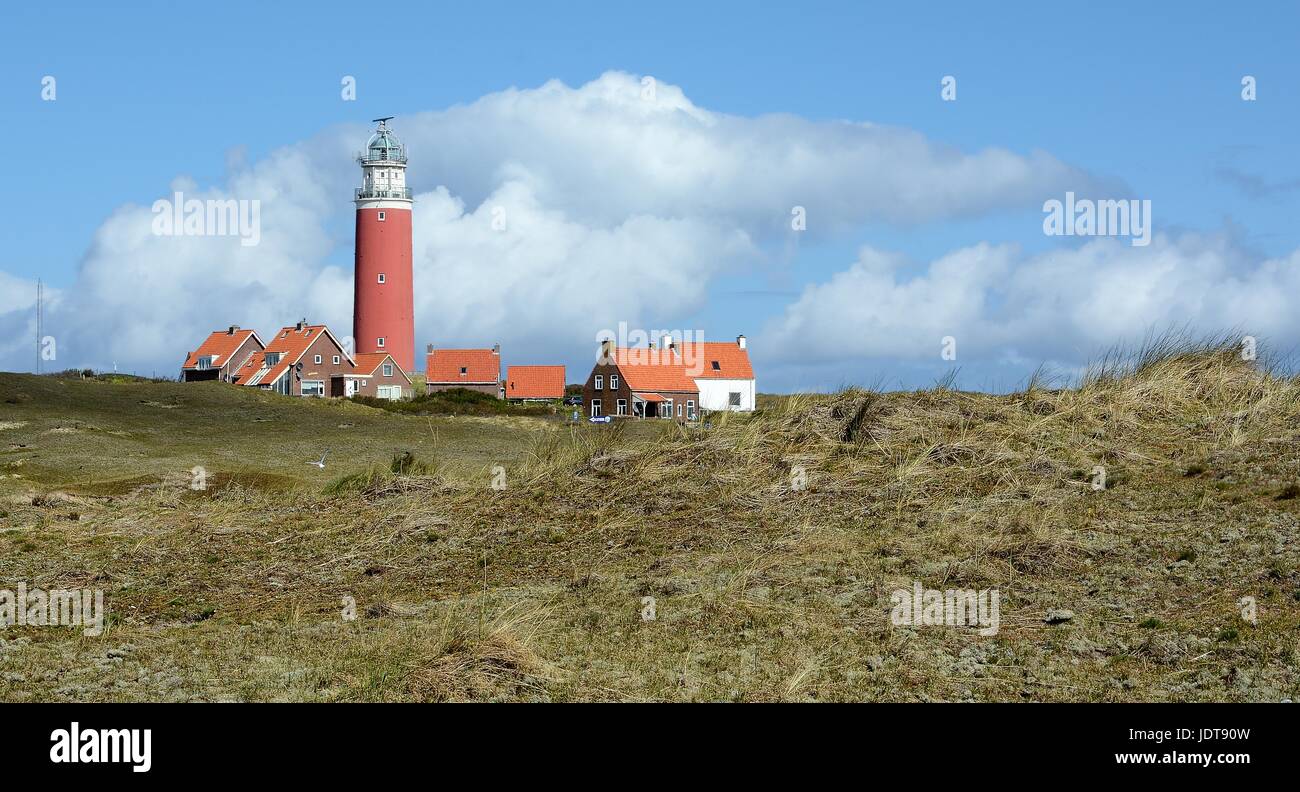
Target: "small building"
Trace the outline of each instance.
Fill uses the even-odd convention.
[[[329,393],[330,383],[335,376],[355,373],[356,365],[353,358],[325,325],[311,325],[303,320],[294,325],[285,327],[276,333],[264,350],[252,356],[239,370],[236,381],[240,386],[254,387],[294,396],[323,397]]]
[[[215,380],[227,382],[233,382],[238,371],[254,354],[263,351],[265,345],[255,331],[242,329],[235,324],[224,330],[213,331],[200,345],[197,349],[187,355],[182,367],[181,375],[184,382],[207,381]]]
[[[490,349],[434,349],[432,345],[427,346],[426,369],[426,394],[458,388],[464,388],[502,398],[504,393],[501,382],[500,349],[499,344]]]
[[[686,366],[693,375],[700,392],[700,407],[706,411],[754,411],[756,403],[756,380],[748,353],[746,336],[740,334],[735,342],[708,342],[686,343],[682,345],[682,355]]]
[[[355,358],[355,369],[349,373],[335,373],[331,379],[330,395],[338,397],[365,396],[382,399],[398,400],[411,398],[413,394],[413,383],[390,353],[356,353]]]
[[[620,417],[695,419],[701,399],[699,388],[683,364],[681,357],[672,348],[615,348],[609,340],[602,343],[599,357],[584,386],[583,399],[590,417],[611,416]]]
[[[563,399],[565,392],[565,367],[561,365],[513,365],[508,367],[504,386],[506,399],[517,402],[538,401],[557,401]]]

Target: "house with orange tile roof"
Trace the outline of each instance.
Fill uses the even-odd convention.
[[[634,348],[614,347],[611,341],[604,341],[598,359],[584,386],[583,403],[590,418],[601,417],[679,418],[685,420],[696,416],[700,398],[698,386],[680,357],[673,350],[651,346]]]
[[[756,381],[754,371],[749,357],[746,337],[740,334],[734,342],[686,342],[680,345],[683,357],[689,369],[694,372],[695,380],[700,390],[700,408],[705,411],[754,411],[756,403]]]
[[[566,385],[565,376],[565,367],[561,365],[513,365],[508,367],[504,385],[505,399],[518,402],[563,400]]]
[[[665,335],[658,347],[617,348],[609,341],[603,342],[598,360],[584,386],[583,400],[590,417],[606,415],[617,417],[652,417],[694,420],[703,411],[753,411],[756,397],[755,376],[749,359],[746,339],[742,334],[735,342],[678,342]]]
[[[181,369],[182,381],[187,382],[216,380],[227,382],[233,381],[238,371],[251,356],[263,350],[265,345],[255,331],[242,329],[236,325],[231,325],[225,330],[214,331],[202,342],[196,350],[187,354]]]
[[[501,381],[500,348],[499,343],[490,349],[435,349],[431,343],[427,348],[426,363],[426,394],[458,388],[464,388],[503,398],[503,390]]]
[[[354,355],[355,369],[349,373],[335,373],[331,379],[330,395],[338,397],[365,396],[382,399],[399,400],[413,397],[413,384],[409,376],[401,368],[391,354],[380,352],[370,353],[358,353]]]
[[[323,397],[330,394],[331,382],[335,375],[354,373],[357,364],[352,356],[326,326],[308,324],[305,319],[293,325],[282,328],[270,340],[264,350],[253,355],[237,372],[235,383],[247,387],[255,387],[287,395]]]

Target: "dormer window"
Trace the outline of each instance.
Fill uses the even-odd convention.
[[[264,357],[264,366],[268,368],[277,365],[281,358],[281,353],[267,353]]]
[[[716,371],[720,371],[720,366],[719,361],[715,360],[711,362],[712,370]]]

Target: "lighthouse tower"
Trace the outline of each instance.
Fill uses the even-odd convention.
[[[360,353],[387,352],[407,373],[414,370],[413,282],[412,271],[412,198],[405,180],[407,161],[405,149],[387,126],[388,118],[375,119],[379,126],[358,158],[363,174],[362,186],[355,191],[356,216],[355,241],[354,326],[355,350]]]

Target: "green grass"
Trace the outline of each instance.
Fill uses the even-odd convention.
[[[563,415],[567,412],[558,405],[534,403],[524,404],[514,404],[487,394],[463,388],[454,388],[429,394],[420,392],[412,399],[398,401],[362,396],[352,397],[354,402],[386,411],[410,415],[530,416],[551,417]]]
[[[757,414],[715,416],[710,430],[649,421],[594,427],[532,417],[415,417],[342,402],[306,402],[209,385],[72,382],[0,374],[0,579],[46,588],[104,588],[112,625],[100,639],[62,628],[12,627],[0,632],[0,700],[292,700],[337,701],[543,700],[1274,701],[1300,694],[1300,498],[1276,498],[1300,467],[1300,385],[1241,363],[1226,349],[1192,348],[1109,363],[1079,386],[992,396],[951,390],[762,397]],[[894,626],[889,593],[915,581],[931,588],[998,588],[1002,627],[988,638],[966,628]],[[200,449],[217,477],[206,492],[190,491],[187,472]],[[322,472],[304,463],[328,443],[336,462]],[[1258,622],[1243,619],[1240,600],[1256,599]],[[1066,609],[1074,618],[1048,624],[1047,611]],[[1091,486],[1097,466],[1106,468],[1106,488]]]
[[[532,440],[556,429],[554,423],[531,415],[508,415],[492,422],[474,416],[434,417],[397,415],[348,401],[287,399],[270,393],[216,383],[121,382],[0,374],[0,424],[21,424],[0,432],[0,468],[32,483],[84,494],[119,494],[143,483],[179,476],[189,478],[194,467],[204,467],[210,480],[223,478],[276,489],[315,488],[337,477],[388,463],[394,455],[408,451],[420,458],[440,460],[452,476],[482,476],[493,465],[517,460]],[[329,450],[326,470],[307,465]]]

